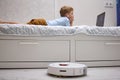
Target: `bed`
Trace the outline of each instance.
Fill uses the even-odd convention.
[[[55,26],[28,25],[24,24],[0,24],[0,68],[45,68],[47,67],[49,63],[58,62],[72,62],[81,63],[85,64],[90,67],[97,66],[120,66],[120,28],[118,27],[104,27],[90,26],[84,25],[71,27]]]

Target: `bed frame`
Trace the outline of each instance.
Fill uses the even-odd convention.
[[[59,36],[43,37],[39,37],[31,36],[26,37],[22,36],[0,36],[0,68],[45,68],[47,67],[49,63],[58,62],[74,62],[81,63],[85,64],[90,67],[97,66],[120,66],[120,37],[101,36],[90,36],[83,34],[78,34],[80,35],[66,36]]]

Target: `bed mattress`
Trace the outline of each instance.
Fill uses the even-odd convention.
[[[67,27],[63,26],[65,27],[61,26],[47,26],[35,25],[19,24],[0,24],[0,35],[11,35],[26,36],[54,36],[69,35],[75,35],[82,34],[91,35],[102,36],[100,35],[105,36],[120,36],[120,27],[103,27],[91,26],[83,25],[79,26]]]

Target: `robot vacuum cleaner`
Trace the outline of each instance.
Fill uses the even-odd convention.
[[[83,76],[87,74],[87,66],[83,64],[74,63],[66,62],[64,63],[52,63],[48,65],[48,68],[47,73],[52,75],[61,76]]]

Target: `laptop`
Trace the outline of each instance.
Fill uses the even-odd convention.
[[[104,25],[105,16],[105,12],[102,13],[97,16],[96,26],[98,26],[103,27]]]

